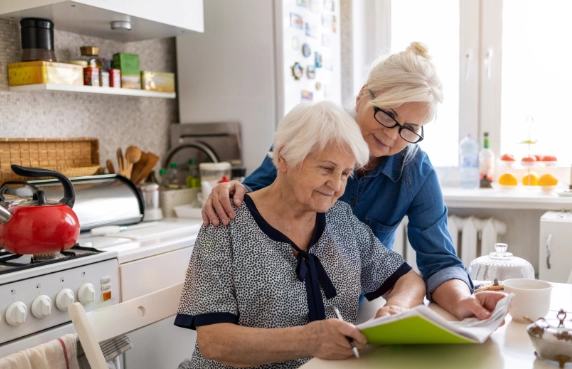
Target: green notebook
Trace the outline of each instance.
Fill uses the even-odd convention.
[[[367,337],[368,343],[385,345],[396,344],[446,344],[469,343],[482,343],[499,327],[508,311],[513,295],[511,294],[499,301],[492,315],[487,320],[481,320],[474,318],[468,318],[462,321],[448,321],[425,305],[421,305],[399,314],[374,319],[356,326]]]

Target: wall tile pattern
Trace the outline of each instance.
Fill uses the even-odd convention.
[[[8,91],[7,64],[19,61],[21,56],[19,23],[15,21],[0,20],[0,137],[97,137],[100,142],[100,160],[103,166],[107,158],[115,161],[117,147],[125,149],[130,145],[136,145],[145,151],[150,151],[162,156],[168,149],[168,129],[170,124],[178,121],[178,104],[176,99],[171,99],[106,95],[54,91],[46,92],[25,93]],[[62,61],[80,58],[79,46],[92,45],[100,47],[100,58],[111,58],[113,53],[120,52],[139,54],[141,69],[165,72],[176,72],[176,49],[175,38],[170,38],[127,43],[103,39],[62,31],[55,29],[54,38],[57,60]]]

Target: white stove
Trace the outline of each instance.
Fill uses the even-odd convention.
[[[0,358],[28,347],[24,342],[27,338],[40,332],[44,333],[71,321],[67,310],[69,305],[77,301],[82,303],[87,312],[119,303],[120,299],[117,251],[103,251],[88,247],[82,247],[76,245],[51,259],[38,261],[31,255],[14,255],[0,250]]]
[[[82,233],[75,251],[90,250],[95,253],[33,267],[27,267],[4,274],[0,261],[0,358],[75,331],[66,310],[58,308],[58,300],[61,307],[74,301],[90,300],[95,293],[94,301],[83,304],[87,312],[138,297],[181,282],[184,278],[195,240],[202,223],[200,219],[169,218],[148,224],[142,223],[132,228],[128,226],[118,233],[94,236],[87,232]],[[171,321],[168,320],[130,334],[134,347],[125,354],[126,368],[151,367],[150,360],[165,363],[178,361],[176,367],[195,343],[184,343],[189,337],[188,331],[174,327]],[[166,341],[160,337],[171,337],[165,348],[152,340]],[[47,316],[39,318],[34,315],[33,311],[50,312]],[[111,291],[111,299],[103,301],[103,293]],[[168,353],[172,349],[177,350],[177,354]]]

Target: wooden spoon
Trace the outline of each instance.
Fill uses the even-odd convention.
[[[127,178],[131,178],[131,173],[133,168],[133,164],[137,163],[141,158],[142,153],[140,149],[136,146],[129,146],[126,150],[125,156],[127,164],[126,163],[125,173],[125,177]]]
[[[118,148],[116,152],[117,159],[118,165],[118,174],[123,175],[124,166],[123,165],[123,154],[121,148]]]
[[[115,169],[111,160],[109,158],[106,162],[106,166],[110,174],[115,174]]]

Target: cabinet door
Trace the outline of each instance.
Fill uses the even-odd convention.
[[[572,270],[572,222],[545,221],[541,221],[540,231],[539,258],[539,279],[553,282],[566,283]]]

